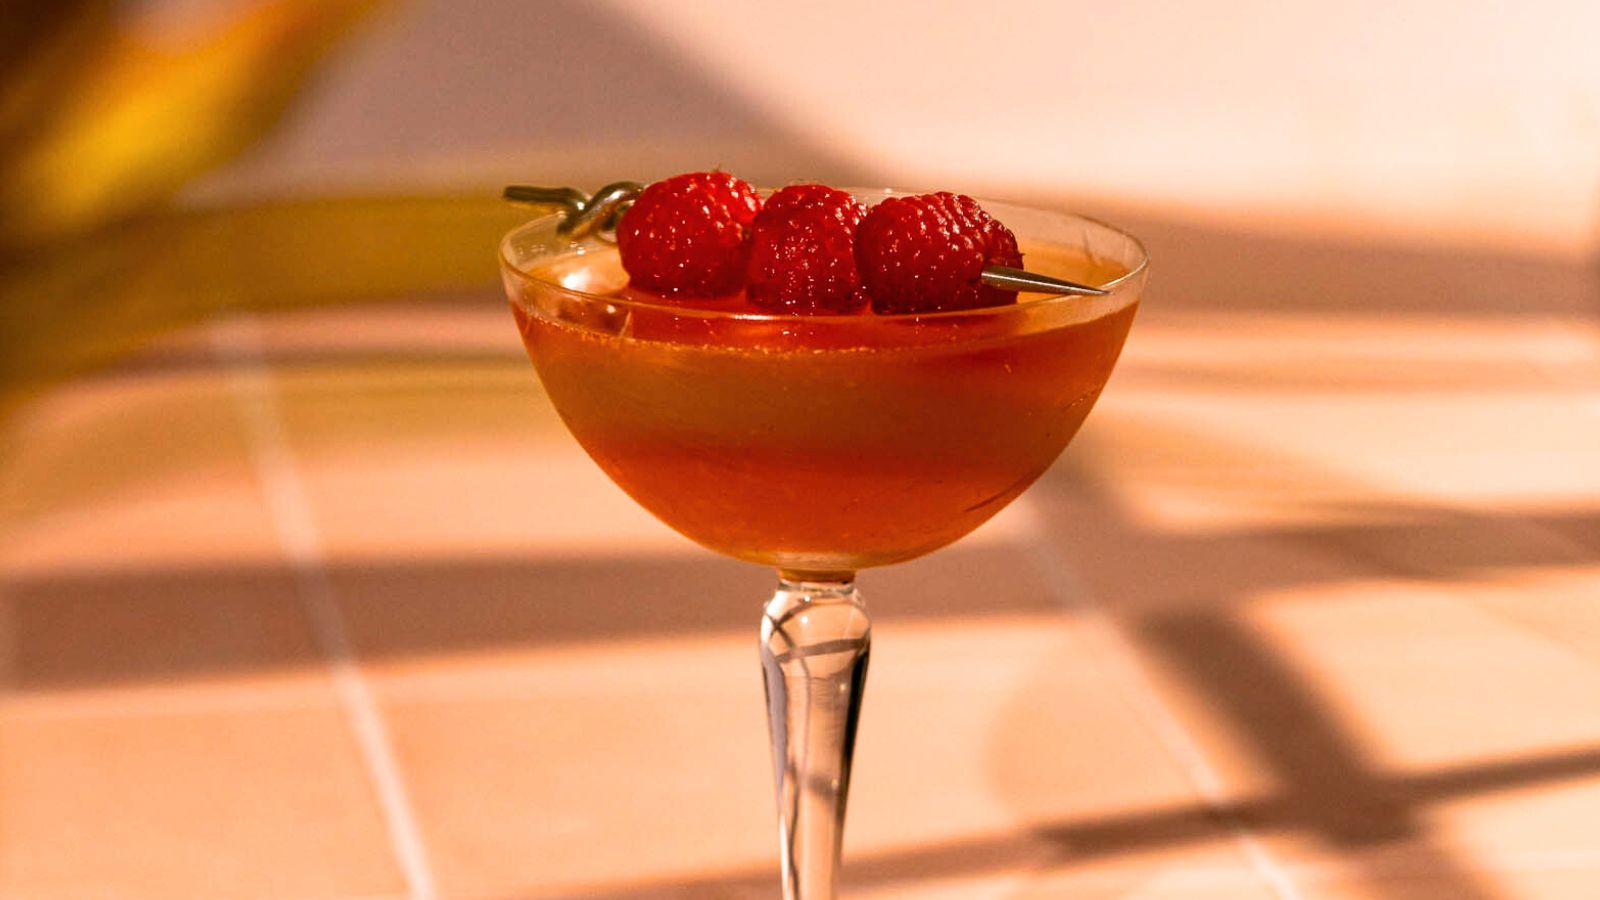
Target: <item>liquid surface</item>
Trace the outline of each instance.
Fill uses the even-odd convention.
[[[795,571],[848,571],[912,558],[954,541],[997,513],[1048,468],[1082,424],[1113,368],[1137,308],[1137,297],[1035,304],[918,321],[866,315],[815,322],[708,315],[657,307],[611,306],[527,281],[513,305],[524,341],[554,406],[589,454],[633,498],[680,533],[720,553]],[[1069,253],[1032,249],[1029,268],[1092,283],[1106,283],[1123,270]],[[590,254],[577,269],[571,260],[553,262],[550,279],[603,287],[611,260]],[[739,309],[740,298],[721,301],[727,313]]]

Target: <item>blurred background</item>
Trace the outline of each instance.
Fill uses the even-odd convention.
[[[879,627],[847,840],[846,897],[1592,898],[1600,878],[1600,289],[1600,9],[1589,3],[1289,2],[740,3],[627,0],[5,0],[0,33],[0,897],[721,898],[777,896],[770,777],[753,633],[770,574],[709,556],[631,506],[567,438],[524,358],[498,288],[495,242],[527,214],[495,199],[506,182],[581,186],[721,167],[760,185],[802,180],[963,193],[1074,208],[1128,227],[1152,250],[1153,286],[1113,384],[1063,461],[1013,509],[947,552],[862,578]]]

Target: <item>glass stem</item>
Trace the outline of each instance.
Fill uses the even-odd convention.
[[[849,575],[814,581],[784,573],[774,596],[766,606],[761,628],[761,652],[773,750],[779,817],[784,900],[834,900],[852,756],[870,648],[870,620]]]

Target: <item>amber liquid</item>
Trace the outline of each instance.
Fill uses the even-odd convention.
[[[954,541],[994,515],[1045,471],[1077,432],[1112,371],[1137,307],[1137,298],[1056,301],[918,322],[870,315],[812,323],[716,317],[623,305],[605,312],[552,295],[532,298],[527,284],[514,308],[525,344],[552,402],[582,446],[623,490],[678,532],[720,553],[793,571],[841,572],[913,558]],[[1123,273],[1113,265],[1034,248],[1029,268],[1101,284]]]

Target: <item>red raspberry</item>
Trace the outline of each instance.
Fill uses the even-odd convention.
[[[749,253],[749,232],[762,203],[759,196],[749,184],[724,172],[700,172],[679,175],[651,184],[635,199],[618,224],[617,239],[621,261],[634,286],[663,295],[709,297],[734,293],[742,286]]]
[[[783,188],[770,196],[754,224],[746,295],[753,305],[778,313],[849,313],[865,305],[865,296],[860,292],[854,252],[855,232],[867,209],[849,193],[811,183]]]
[[[857,223],[867,210],[847,192],[820,184],[804,183],[790,185],[776,191],[766,199],[763,210],[783,211],[791,208],[821,204],[854,211],[859,210],[860,215],[855,216]]]
[[[871,297],[873,310],[883,314],[956,310],[1015,303],[1015,294],[980,283],[981,270],[988,265],[1021,266],[1021,255],[1012,232],[988,214],[970,196],[942,193],[885,199],[871,209],[857,230],[856,257],[863,286]]]

